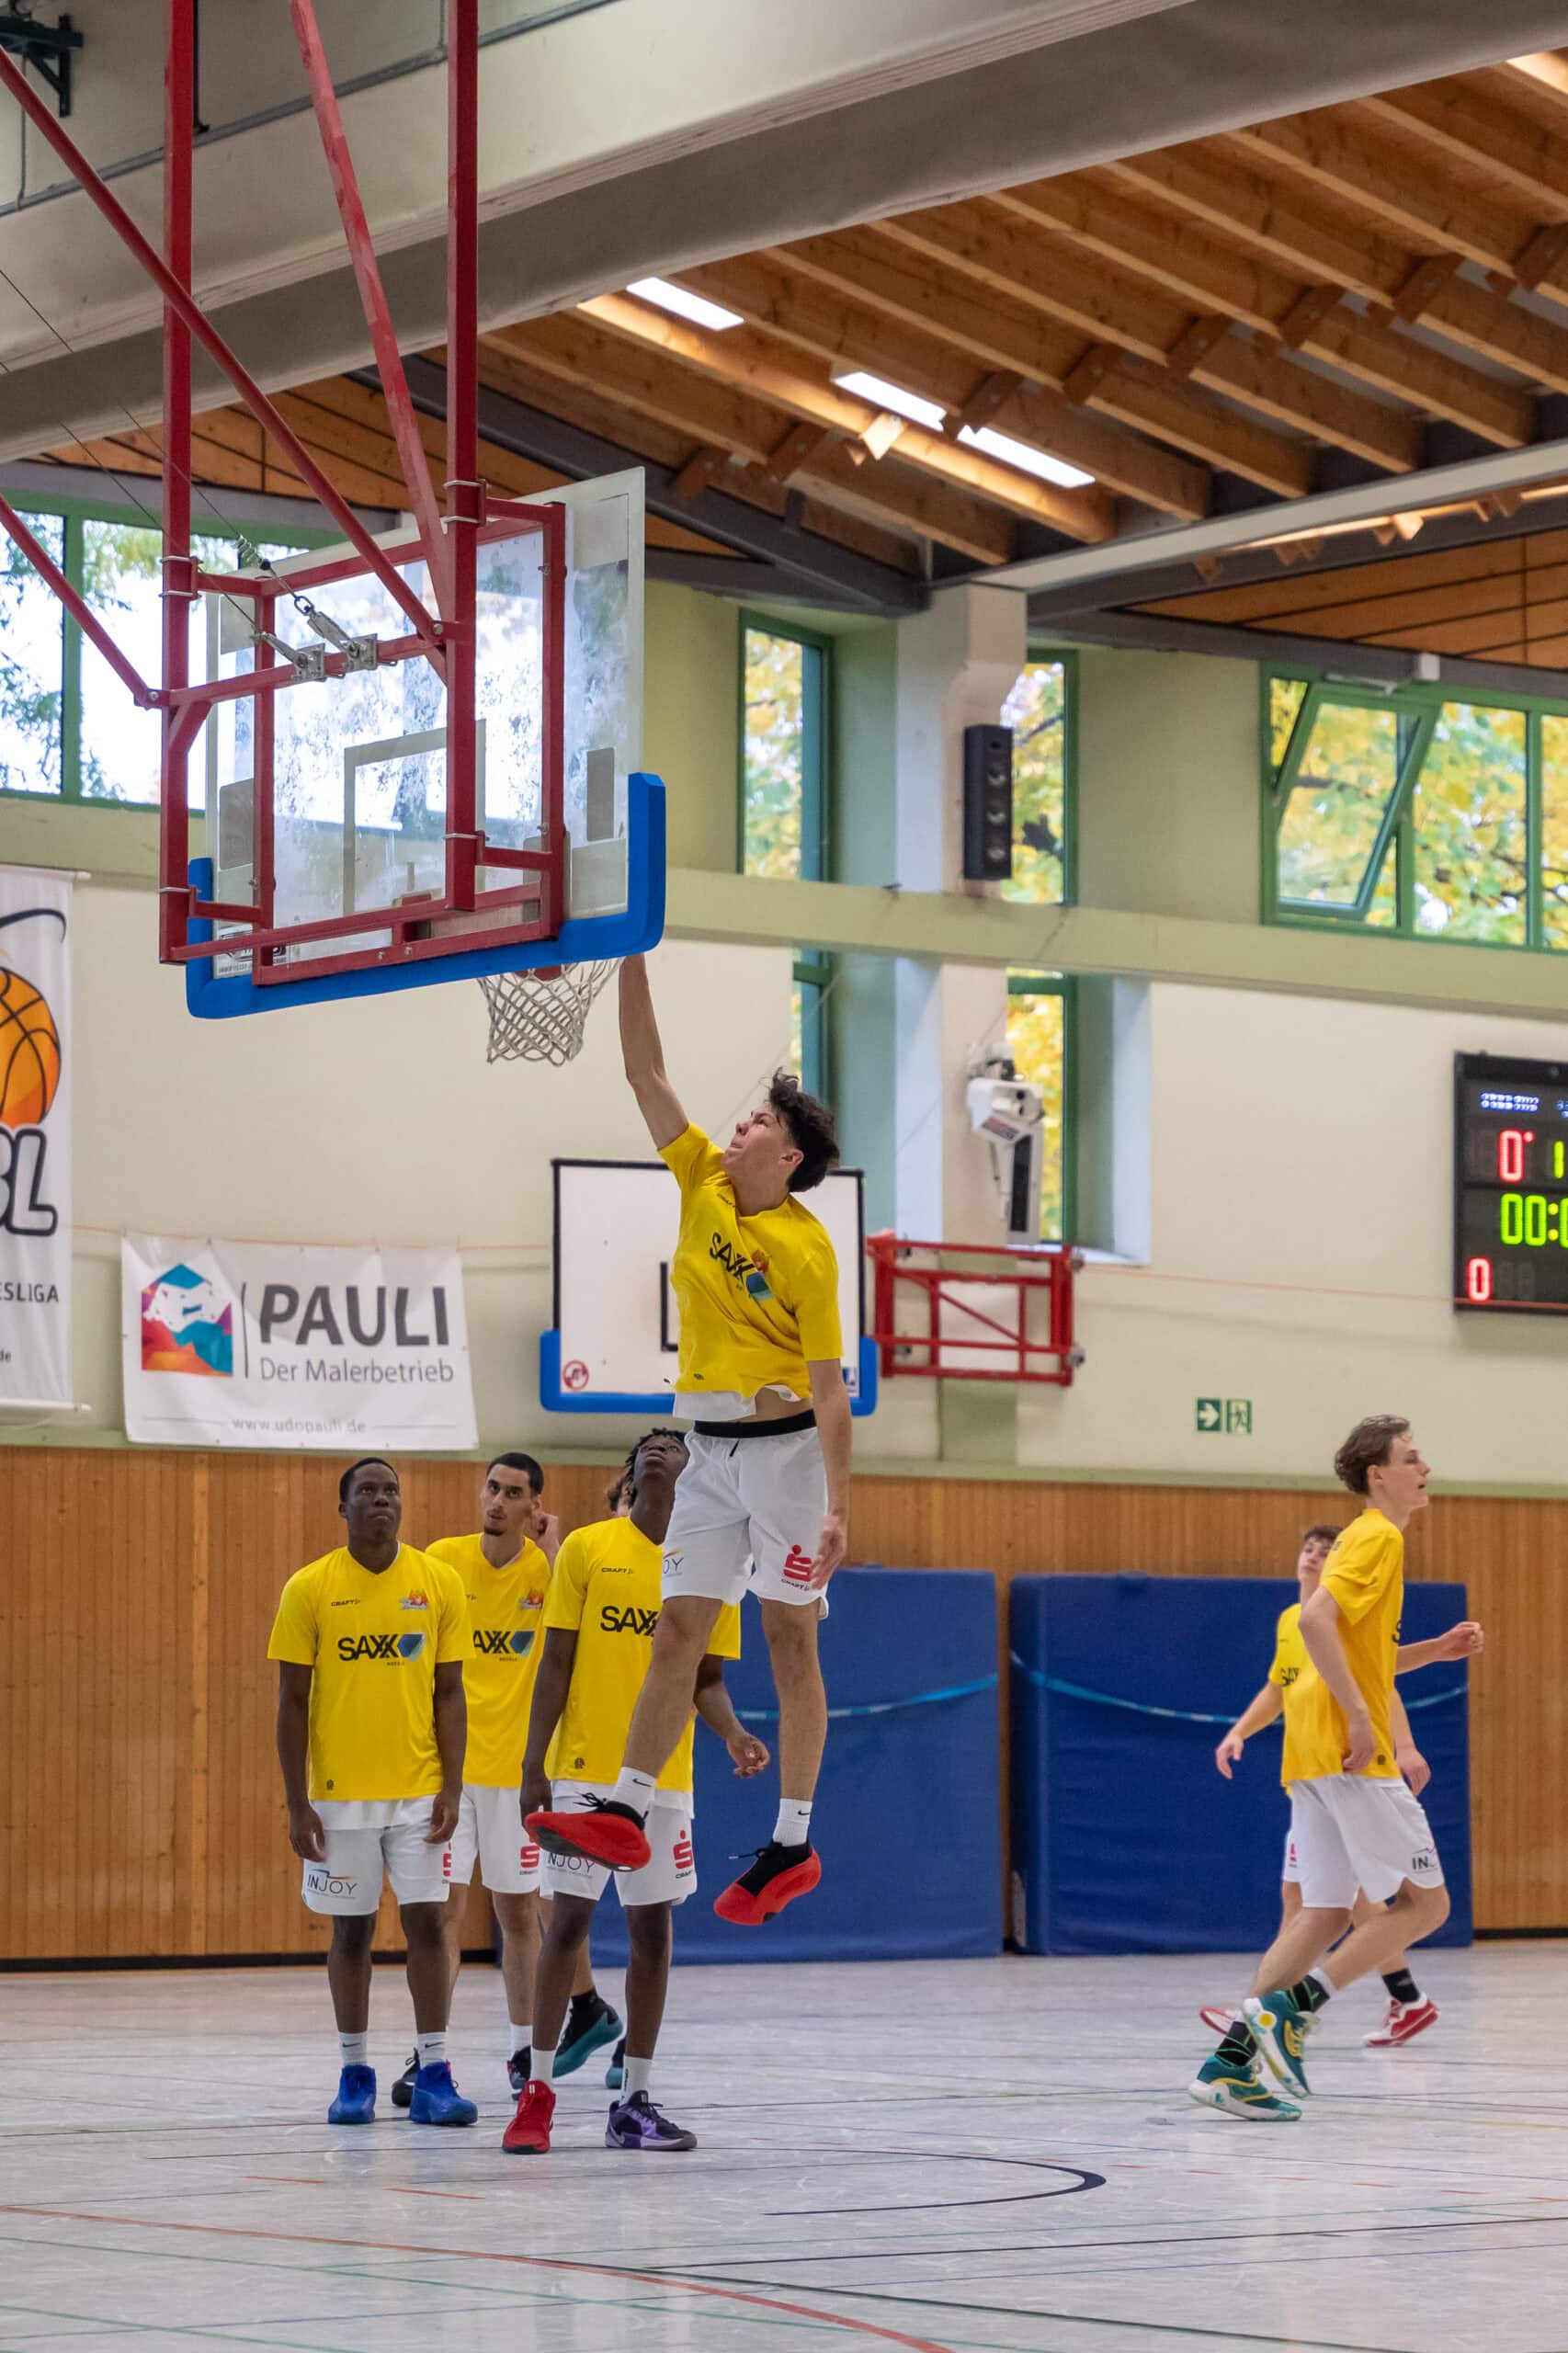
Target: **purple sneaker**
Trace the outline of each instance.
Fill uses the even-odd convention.
[[[697,2146],[696,2135],[675,2125],[653,2105],[646,2091],[640,2091],[611,2106],[605,2135],[606,2147],[653,2152],[689,2151]]]

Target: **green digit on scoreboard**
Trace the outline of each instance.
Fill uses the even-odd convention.
[[[1504,1193],[1500,1198],[1500,1239],[1506,1246],[1516,1246],[1522,1243],[1524,1232],[1524,1213],[1523,1196],[1513,1193]]]

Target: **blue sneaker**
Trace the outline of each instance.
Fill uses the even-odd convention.
[[[444,2126],[469,2126],[478,2121],[477,2105],[458,2094],[449,2063],[445,2061],[419,2068],[412,2096],[409,2111],[411,2122]]]
[[[607,2088],[619,2092],[624,2086],[625,2039],[623,2035],[618,2042],[606,2070],[605,2084]]]
[[[341,2072],[338,2091],[327,2112],[328,2124],[347,2126],[369,2125],[374,2120],[377,2083],[374,2070],[366,2064],[356,2063],[345,2066]]]
[[[597,2006],[575,2028],[570,2016],[553,2059],[552,2076],[556,2080],[581,2068],[595,2051],[616,2041],[624,2033],[623,2021],[611,2007],[597,1996]]]

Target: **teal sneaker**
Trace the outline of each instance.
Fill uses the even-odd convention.
[[[1302,2063],[1306,2037],[1316,2029],[1315,2016],[1300,2008],[1288,1989],[1276,1989],[1260,1997],[1248,1996],[1243,2009],[1260,2053],[1271,2072],[1288,2091],[1309,2096],[1311,2091]]]
[[[1197,2103],[1226,2114],[1264,2121],[1300,2120],[1301,2109],[1267,2090],[1254,2071],[1237,2068],[1216,2054],[1208,2059],[1188,2088],[1189,2096]]]

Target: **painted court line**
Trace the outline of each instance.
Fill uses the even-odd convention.
[[[319,2234],[135,2218],[33,2206],[0,2205],[0,2212],[36,2218],[72,2220],[104,2225],[345,2248],[361,2253],[367,2248],[405,2255],[498,2263],[602,2277],[744,2304],[836,2327],[904,2348],[906,2353],[953,2353],[953,2348],[888,2327],[730,2287],[578,2260],[456,2247],[427,2246],[374,2240],[357,2240]],[[320,2189],[319,2180],[306,2185]]]

